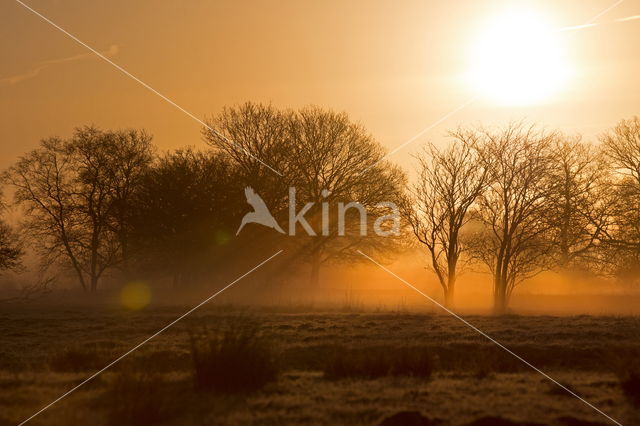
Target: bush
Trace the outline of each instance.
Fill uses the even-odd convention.
[[[640,352],[635,348],[618,350],[614,353],[610,353],[608,363],[612,365],[614,371],[618,377],[621,388],[628,400],[637,407],[640,407]]]
[[[324,369],[324,378],[331,380],[346,378],[364,378],[371,379],[386,376],[410,376],[426,378],[430,378],[433,370],[433,364],[430,352],[425,348],[409,347],[397,348],[380,347],[374,348],[351,349],[337,348],[327,362]]]
[[[107,391],[105,404],[108,408],[108,425],[155,425],[168,418],[168,398],[161,393],[167,393],[167,386],[157,374],[133,368],[129,366],[118,373]]]
[[[191,334],[191,350],[194,366],[194,376],[196,389],[229,393],[256,391],[277,378],[278,370],[269,342],[261,335],[259,327],[255,323],[248,321],[233,320],[224,324],[219,329],[205,332],[199,335]]]
[[[620,384],[624,393],[631,403],[640,408],[640,369],[636,368],[629,368],[625,373],[620,376]]]
[[[82,347],[77,346],[73,347],[69,347],[54,353],[49,359],[48,363],[51,370],[58,372],[81,372],[97,370],[105,366],[108,362],[106,355],[94,347]]]

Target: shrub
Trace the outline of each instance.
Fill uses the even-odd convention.
[[[621,375],[620,379],[620,383],[623,391],[628,399],[636,406],[640,407],[640,371],[637,367],[628,369],[625,373]]]
[[[278,368],[273,355],[271,346],[267,340],[261,335],[259,327],[253,322],[245,320],[233,320],[227,322],[214,331],[209,330],[199,335],[191,334],[191,350],[194,366],[194,377],[196,389],[228,393],[256,391],[277,378]]]
[[[126,367],[118,373],[108,389],[106,395],[105,404],[108,409],[108,425],[155,425],[168,418],[168,398],[161,393],[167,391],[166,385],[157,374]]]
[[[612,366],[614,371],[618,377],[621,388],[628,400],[637,407],[640,407],[640,354],[635,347],[630,349],[620,349],[616,352],[609,355],[610,359],[608,361]]]
[[[324,377],[331,380],[345,378],[364,378],[371,379],[386,376],[410,376],[426,378],[430,378],[433,370],[433,365],[430,352],[426,348],[410,347],[394,348],[379,347],[375,348],[349,349],[337,348],[327,362],[324,369]]]

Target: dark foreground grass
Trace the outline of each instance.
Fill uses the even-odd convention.
[[[160,424],[169,419],[170,415],[171,396],[166,390],[166,384],[158,374],[142,369],[133,368],[130,364],[117,373],[108,387],[103,401],[108,410],[107,417],[107,425],[120,426],[139,425],[143,426]]]
[[[204,309],[161,334],[109,370],[39,415],[34,424],[90,424],[96,426],[146,424],[274,425],[279,424],[327,425],[339,424],[374,425],[401,412],[418,412],[432,422],[438,419],[451,426],[498,422],[500,418],[520,424],[530,422],[567,426],[604,424],[606,419],[458,321],[447,316],[386,313],[339,313],[243,312],[244,319],[233,312]],[[168,309],[136,313],[91,310],[81,311],[7,311],[0,314],[0,334],[4,336],[0,357],[0,425],[19,423],[178,316],[183,310]],[[497,318],[476,316],[471,322],[623,424],[640,424],[640,378],[634,359],[640,359],[640,319],[635,317],[519,317]],[[91,318],[90,327],[77,327],[79,318]]]
[[[403,376],[418,377],[428,379],[432,376],[433,369],[432,357],[428,348],[418,347],[402,347],[398,348],[388,347],[373,347],[357,349],[347,349],[343,347],[334,348],[333,354],[329,357],[324,369],[324,378],[331,380],[346,378],[357,378],[372,379],[387,376]]]
[[[50,370],[57,372],[70,372],[72,373],[94,371],[100,369],[107,363],[109,359],[106,353],[97,347],[89,347],[77,345],[73,345],[54,352],[50,357],[48,363]]]
[[[622,389],[627,399],[640,411],[640,359],[637,357],[621,357],[617,359],[616,372]]]
[[[226,393],[249,392],[259,390],[268,383],[277,380],[278,368],[272,349],[273,345],[261,334],[259,326],[251,320],[232,319],[213,329],[198,333],[192,332],[190,336],[190,344],[193,361],[195,387],[199,390],[208,390]]]
[[[621,378],[621,386],[625,394],[629,399],[635,406],[640,408],[640,371],[636,370],[632,371],[629,371],[626,375]]]

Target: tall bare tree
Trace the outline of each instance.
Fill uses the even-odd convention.
[[[120,246],[121,268],[128,275],[132,255],[130,236],[132,232],[132,224],[133,218],[140,206],[135,204],[136,200],[136,191],[141,187],[143,179],[146,175],[154,159],[155,154],[151,136],[143,130],[130,129],[109,133],[109,137],[114,140],[105,146],[107,151],[109,166],[106,170],[111,184],[111,196],[113,220],[109,222],[118,240]]]
[[[611,130],[600,137],[605,154],[611,163],[612,168],[620,175],[630,179],[625,179],[626,183],[633,181],[640,192],[640,118],[636,116],[630,119],[622,120]]]
[[[389,226],[381,233],[373,230],[374,221],[381,216],[392,213],[387,203],[398,204],[405,180],[404,174],[384,159],[384,150],[362,126],[351,121],[345,113],[338,113],[316,107],[306,107],[292,115],[290,140],[292,145],[288,168],[293,177],[293,184],[296,188],[296,201],[298,205],[312,204],[307,215],[314,235],[298,235],[296,239],[297,250],[300,257],[309,261],[311,266],[310,285],[314,287],[318,286],[321,266],[333,262],[353,262],[361,260],[358,249],[383,255],[389,254],[397,244],[399,235],[393,235]],[[357,202],[358,207],[348,207],[351,202]]]
[[[24,226],[40,252],[45,263],[61,262],[73,269],[82,288],[86,291],[96,292],[99,280],[106,270],[121,262],[121,241],[114,229],[118,229],[116,210],[117,188],[122,188],[122,175],[117,171],[123,169],[122,154],[128,151],[123,141],[128,139],[120,132],[105,132],[93,127],[78,128],[71,139],[50,138],[42,141],[40,147],[20,158],[17,163],[4,173],[4,180],[13,186],[15,201],[25,209]]]
[[[243,180],[263,198],[276,218],[282,222],[290,213],[289,208],[294,202],[297,207],[294,216],[304,210],[303,219],[289,224],[290,232],[297,234],[289,239],[297,258],[310,263],[310,286],[318,284],[321,265],[331,261],[353,261],[361,259],[357,248],[385,251],[382,247],[389,247],[393,238],[380,239],[370,232],[361,232],[360,223],[372,225],[363,217],[388,213],[388,208],[380,203],[397,201],[404,181],[403,174],[384,159],[384,149],[359,125],[352,122],[346,114],[312,107],[296,111],[282,110],[259,104],[246,104],[236,108],[228,108],[210,122],[215,131],[205,128],[202,133],[209,144],[228,154],[240,168]],[[259,158],[282,173],[279,177],[254,158]],[[344,221],[341,233],[338,212],[341,204],[344,209]],[[346,207],[351,202],[358,202],[364,211]],[[326,229],[323,225],[323,205],[327,210]],[[289,187],[295,188],[295,199],[289,197]]]
[[[287,210],[286,200],[292,177],[289,169],[290,159],[293,154],[291,150],[290,130],[292,111],[280,110],[270,105],[246,103],[238,107],[225,108],[220,114],[207,120],[209,127],[202,128],[202,134],[205,142],[214,148],[228,155],[239,168],[240,178],[246,186],[250,186],[258,192],[276,215]]]
[[[604,241],[609,252],[609,266],[616,275],[635,281],[637,274],[640,270],[638,266],[640,259],[640,120],[637,116],[619,122],[613,129],[600,137],[604,153],[610,165],[613,177],[610,187],[610,204],[614,218],[612,226],[608,231]]]
[[[174,288],[184,288],[193,284],[205,273],[211,278],[213,270],[221,269],[222,258],[228,241],[236,230],[244,208],[244,196],[242,184],[237,179],[237,174],[227,157],[222,154],[184,149],[161,156],[142,178],[142,182],[135,194],[134,204],[137,208],[132,213],[131,232],[132,246],[138,270],[146,275],[151,274],[156,277],[172,276]]]
[[[550,150],[552,142],[557,138],[556,134],[543,132],[532,125],[512,123],[502,129],[493,131],[483,130],[463,132],[465,138],[474,141],[483,162],[488,171],[488,187],[478,199],[478,205],[475,215],[483,228],[472,240],[473,255],[490,267],[493,276],[494,298],[494,308],[497,313],[505,312],[510,297],[517,284],[549,265],[549,259],[545,257],[549,251],[548,236],[549,227],[545,219],[548,199],[553,189],[550,177],[551,162]]]
[[[473,140],[469,140],[470,134],[462,131],[450,134],[455,138],[453,144],[441,150],[430,144],[418,157],[418,179],[411,191],[410,197],[403,203],[403,215],[409,223],[418,241],[426,247],[429,253],[431,266],[443,290],[446,306],[452,306],[457,277],[460,270],[461,255],[466,248],[462,236],[463,227],[470,221],[469,210],[482,192],[486,184],[487,171],[474,148]]]
[[[610,198],[607,194],[609,173],[600,151],[591,145],[582,143],[579,137],[568,137],[561,135],[550,146],[553,163],[550,172],[550,177],[553,188],[546,204],[553,250],[558,266],[565,269],[574,268],[596,270],[601,257],[599,249],[611,223]]]

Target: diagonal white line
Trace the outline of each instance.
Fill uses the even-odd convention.
[[[404,283],[406,285],[420,294],[442,309],[462,322],[469,327],[489,340],[493,343],[513,356],[555,384],[580,400],[588,406],[602,415],[615,424],[621,426],[623,425],[571,390],[538,368],[533,365],[517,354],[463,318],[408,282],[361,251],[357,250],[361,255],[388,273]]]
[[[624,18],[620,18],[615,21],[617,22],[626,22],[628,21],[640,19],[640,15],[632,15],[634,16],[629,16]]]
[[[614,3],[605,9],[603,10],[588,21],[587,20],[586,24],[591,24],[604,15],[621,4],[624,0],[618,0],[618,1]]]
[[[596,15],[584,24],[580,25],[565,27],[561,28],[557,30],[558,32],[571,31],[589,28],[595,27],[603,24],[602,23],[598,24],[595,21],[613,9],[621,4],[625,0],[619,0],[608,7]],[[610,22],[623,22],[632,20],[640,18],[640,16],[628,16],[630,17],[616,19]]]
[[[256,270],[283,252],[283,250],[280,250],[257,265],[218,291],[201,302],[197,305],[150,336],[92,375],[60,396],[50,403],[45,406],[28,418],[20,423],[19,426],[23,425],[61,400],[114,365],[145,344],[166,330],[171,327],[202,306]]]
[[[121,72],[164,100],[220,137],[236,146],[238,145],[229,139],[218,131],[175,102],[152,87],[95,49],[90,46],[49,19],[20,0],[14,0],[18,3],[78,43]],[[255,156],[243,147],[240,147],[246,155],[250,156],[276,174],[283,176],[280,172],[276,170]]]
[[[372,164],[361,172],[359,173],[364,173],[398,151],[405,147],[407,145],[412,143],[418,139],[430,130],[460,111],[468,106],[477,100],[480,96],[475,96],[447,113],[412,137],[395,148],[386,154],[376,162]]]
[[[560,28],[554,31],[558,32],[566,32],[579,30],[596,27],[600,24],[595,24],[591,23],[593,24],[587,24],[571,26]]]

